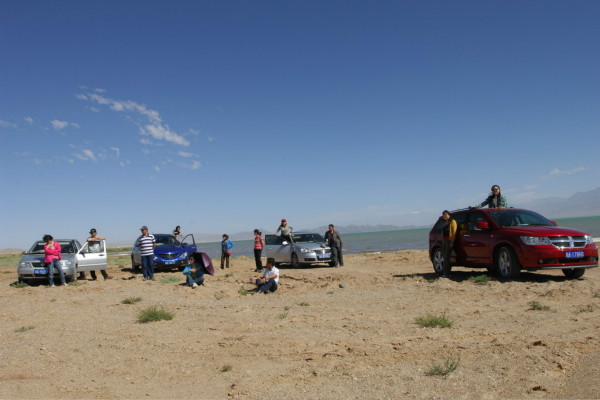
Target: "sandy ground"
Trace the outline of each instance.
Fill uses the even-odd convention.
[[[205,285],[193,290],[181,285],[184,276],[177,272],[157,273],[157,280],[145,282],[138,275],[132,280],[126,257],[111,257],[109,271],[113,280],[84,281],[65,287],[36,286],[20,288],[8,286],[16,280],[16,266],[0,267],[1,327],[0,398],[106,398],[307,399],[371,399],[392,398],[441,399],[600,398],[600,270],[589,270],[581,280],[566,280],[560,271],[523,274],[518,281],[478,284],[469,278],[485,273],[481,270],[455,269],[451,280],[436,279],[425,251],[412,250],[392,253],[347,255],[345,268],[314,267],[298,269],[281,268],[280,290],[270,295],[246,293],[252,286],[247,279],[253,275],[253,259],[234,258],[232,268],[208,277]],[[139,312],[155,305],[175,314],[173,320],[138,323]],[[455,324],[448,328],[418,326],[414,319],[428,315],[445,316]],[[458,368],[446,375],[428,375],[436,364],[443,370],[450,363],[458,363]],[[124,298],[141,297],[138,303],[122,304]],[[549,310],[532,310],[532,301]]]

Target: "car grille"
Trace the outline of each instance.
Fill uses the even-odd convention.
[[[171,260],[179,257],[180,255],[180,253],[167,253],[165,254],[158,254],[157,256],[163,259],[167,260]]]
[[[325,254],[325,249],[317,249],[313,252],[315,252],[315,254]]]
[[[46,267],[46,263],[44,262],[36,261],[32,261],[34,262],[31,262],[33,268],[44,268]]]
[[[567,248],[584,248],[587,242],[585,236],[558,236],[556,237],[549,237],[549,239],[553,245],[560,249]]]

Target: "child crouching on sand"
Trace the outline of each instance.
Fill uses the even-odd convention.
[[[257,285],[257,292],[262,292],[266,294],[270,292],[274,292],[277,290],[279,278],[279,270],[275,267],[275,263],[274,258],[269,257],[267,260],[266,268],[264,272],[262,277],[254,277],[250,280]]]

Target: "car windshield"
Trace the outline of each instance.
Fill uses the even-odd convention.
[[[160,236],[155,236],[156,244],[158,246],[165,245],[176,246],[180,244],[180,242],[176,240],[173,236],[169,235],[162,235]]]
[[[541,215],[531,211],[521,210],[505,210],[491,211],[488,213],[492,218],[500,227],[521,226],[530,226],[534,225],[541,226],[553,226],[552,222]]]
[[[305,234],[295,234],[291,237],[295,243],[320,243],[324,242],[324,241],[323,237],[319,234],[313,233],[309,233]]]
[[[61,253],[75,253],[74,249],[73,244],[69,241],[58,241],[61,247]],[[32,247],[29,252],[29,254],[44,254],[44,248],[45,242],[41,241],[35,243]]]

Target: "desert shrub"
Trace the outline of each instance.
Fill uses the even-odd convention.
[[[546,311],[550,310],[550,308],[549,306],[545,306],[540,303],[536,301],[529,302],[530,310],[542,311]]]
[[[151,307],[141,311],[138,316],[138,322],[143,323],[158,321],[163,320],[170,320],[174,318],[174,314],[167,311],[161,308],[156,307]]]
[[[16,333],[25,332],[31,330],[35,328],[34,326],[23,326],[20,328],[15,330]]]
[[[446,376],[455,371],[458,367],[460,363],[456,360],[452,360],[448,358],[444,358],[443,365],[435,363],[430,366],[426,372],[426,375],[433,376]]]
[[[483,275],[474,276],[467,278],[471,281],[475,283],[480,285],[484,285],[488,283],[491,279],[488,275],[482,274]]]
[[[415,318],[415,323],[423,327],[440,327],[444,328],[448,327],[452,327],[455,322],[450,320],[444,315],[438,316],[431,314],[426,314],[428,315]]]
[[[124,299],[120,302],[123,304],[133,304],[141,301],[142,299],[139,297],[129,297]]]

